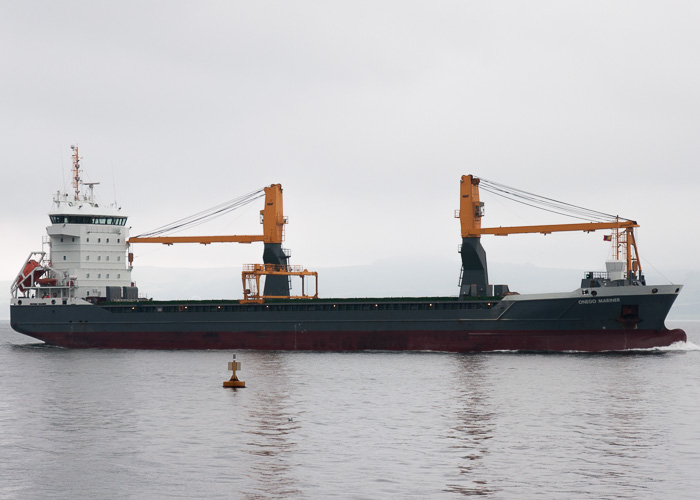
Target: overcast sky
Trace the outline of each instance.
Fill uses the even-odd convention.
[[[557,199],[638,220],[641,261],[680,281],[684,265],[697,270],[698,235],[695,227],[700,176],[697,166],[700,149],[700,3],[696,1],[315,1],[239,1],[148,2],[44,1],[0,2],[0,142],[3,146],[0,191],[0,280],[12,280],[30,251],[40,249],[54,192],[69,185],[70,144],[79,144],[86,180],[102,182],[96,189],[103,202],[119,202],[135,235],[275,182],[283,184],[288,223],[285,246],[292,248],[292,262],[310,269],[391,261],[423,267],[454,261],[455,276],[446,293],[457,293],[459,225],[453,214],[459,203],[459,178],[469,173]],[[500,262],[601,271],[610,252],[600,233],[575,235],[483,237],[492,270]],[[261,261],[261,246],[160,247],[141,245],[135,249],[137,266],[221,267]],[[484,194],[488,226],[565,222],[544,213],[532,213]],[[258,204],[198,232],[241,234],[259,232]]]

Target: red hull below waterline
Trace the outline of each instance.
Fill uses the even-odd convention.
[[[504,351],[595,352],[657,348],[688,340],[682,329],[660,330],[532,331],[502,331],[498,332],[398,331],[364,332],[360,331],[328,332],[260,332],[157,332],[153,331],[135,332],[52,332],[34,336],[51,345],[72,348],[153,349],[227,349],[329,351],[362,351],[371,350],[404,351],[475,352]]]

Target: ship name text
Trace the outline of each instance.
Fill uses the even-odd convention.
[[[610,298],[588,299],[582,299],[578,301],[578,305],[583,305],[601,303],[616,303],[620,302],[620,298],[618,297],[614,297],[616,298]]]

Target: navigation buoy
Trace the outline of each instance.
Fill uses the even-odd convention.
[[[236,370],[241,370],[241,362],[235,361],[237,355],[233,354],[233,361],[228,362],[228,369],[233,372],[230,380],[223,382],[223,387],[236,388],[245,388],[245,382],[238,379],[236,374]]]

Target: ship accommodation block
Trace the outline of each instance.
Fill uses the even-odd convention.
[[[125,225],[126,217],[109,213],[105,210],[102,214],[80,216],[54,212],[50,216],[53,224],[46,228],[49,239],[51,268],[72,282],[74,287],[73,296],[83,298],[107,296],[107,287],[131,287],[131,271],[128,266],[127,253],[128,229]]]

